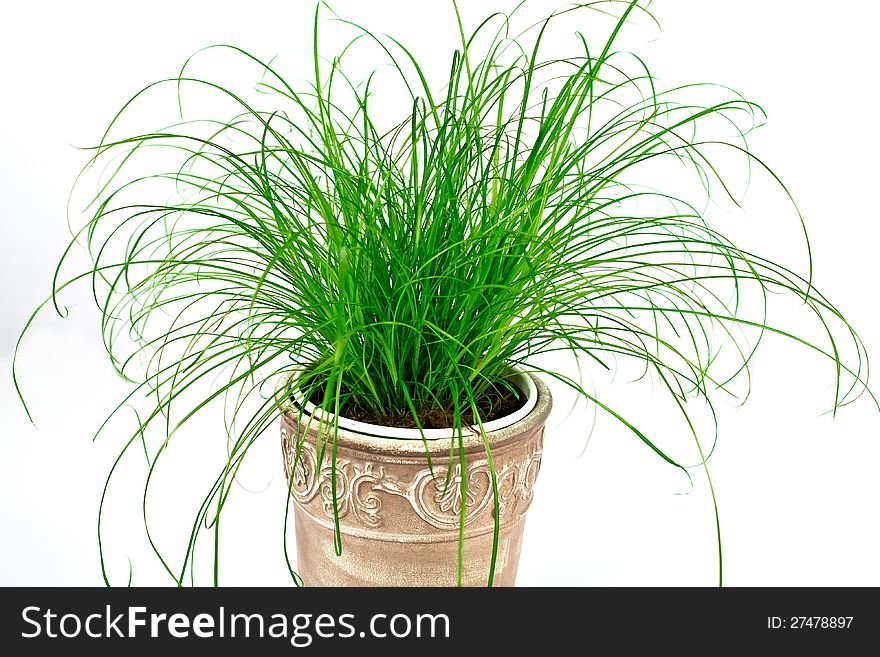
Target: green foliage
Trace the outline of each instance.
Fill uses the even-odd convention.
[[[811,283],[811,268],[804,276],[736,246],[703,218],[709,198],[733,198],[714,156],[726,149],[745,166],[772,173],[747,150],[746,135],[764,119],[760,107],[723,87],[701,84],[661,90],[641,59],[614,48],[619,32],[631,19],[652,20],[639,3],[605,0],[564,9],[514,37],[515,15],[493,15],[468,34],[459,19],[461,46],[450,56],[448,77],[437,86],[402,43],[338,20],[356,36],[330,61],[318,56],[319,11],[315,18],[313,69],[309,83],[294,83],[269,63],[233,46],[213,46],[197,56],[231,53],[259,69],[262,107],[212,80],[190,75],[191,61],[174,77],[150,85],[133,97],[115,117],[89,163],[105,172],[89,218],[70,244],[84,244],[93,258],[93,269],[71,278],[56,277],[54,293],[87,276],[93,283],[106,349],[118,371],[135,385],[126,401],[142,396],[154,402],[123,451],[135,446],[148,428],[164,424],[165,441],[148,458],[151,475],[168,442],[185,422],[214,399],[225,398],[230,409],[228,459],[197,513],[182,565],[174,568],[155,550],[175,582],[184,582],[202,528],[218,530],[220,515],[248,450],[282,412],[274,386],[305,366],[310,390],[325,390],[324,407],[337,410],[352,400],[363,408],[406,413],[425,407],[455,408],[459,431],[464,409],[478,415],[476,400],[514,364],[561,380],[625,425],[662,459],[688,472],[637,427],[568,375],[539,368],[534,356],[560,349],[607,370],[623,359],[641,363],[691,428],[704,466],[706,457],[691,410],[695,400],[711,404],[715,393],[735,395],[734,382],[748,378],[750,361],[766,331],[786,335],[830,359],[836,370],[834,409],[861,395],[866,362],[861,342],[840,313]],[[345,64],[367,47],[379,50],[405,90],[397,125],[382,127],[376,103],[388,93],[382,75],[350,79]],[[176,88],[182,121],[159,129],[116,137],[125,116],[162,86]],[[823,345],[768,324],[768,292],[798,294],[828,337]],[[597,48],[577,34],[578,50],[566,58],[543,57],[547,35],[557,23],[575,23],[581,14],[608,23],[611,33]],[[189,93],[213,94],[219,108],[238,108],[222,116],[183,119]],[[666,178],[694,183],[697,196],[651,187],[660,160]],[[156,171],[157,151],[173,165]],[[844,363],[841,340],[857,357]]]

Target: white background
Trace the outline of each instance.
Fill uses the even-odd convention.
[[[85,156],[71,146],[93,144],[118,106],[143,84],[176,72],[185,57],[208,43],[236,43],[264,57],[309,45],[313,2],[242,2],[61,3],[21,2],[5,9],[0,34],[0,154],[0,281],[2,285],[0,336],[0,585],[100,584],[95,525],[103,478],[118,448],[111,435],[92,445],[90,434],[127,388],[112,372],[100,345],[97,318],[85,287],[65,295],[70,318],[41,314],[24,346],[22,381],[39,428],[31,427],[16,399],[9,374],[13,344],[31,309],[45,296],[56,260],[68,237],[65,215],[66,197]],[[752,148],[785,179],[801,206],[811,232],[817,284],[858,328],[872,355],[880,346],[876,272],[880,232],[875,194],[880,177],[876,82],[880,7],[870,2],[835,4],[789,0],[659,0],[652,6],[663,32],[637,31],[627,45],[648,61],[655,75],[667,83],[709,80],[730,85],[765,106],[770,122],[753,137]],[[834,417],[821,416],[831,402],[832,368],[796,345],[771,338],[757,357],[753,395],[743,408],[723,407],[721,441],[710,463],[721,508],[726,585],[879,585],[880,415],[866,399]],[[620,426],[601,417],[587,450],[579,459],[587,423],[581,411],[566,419],[565,393],[553,387],[559,399],[547,434],[544,464],[527,525],[519,585],[713,585],[716,581],[713,522],[708,492],[697,470],[695,491],[685,496],[680,478]],[[283,476],[275,433],[264,438],[249,466],[226,523],[221,584],[289,584],[280,549]],[[451,6],[445,2],[337,2],[332,4],[340,14],[401,37],[443,75],[455,36]],[[135,584],[171,583],[148,557],[137,502],[140,480],[117,481],[114,493],[120,501],[107,535],[111,578],[124,585],[131,557]],[[801,246],[793,220],[770,186],[756,185],[746,197],[743,213],[722,217],[773,257],[796,257]],[[177,485],[184,492],[201,476],[199,450],[222,449],[220,418],[206,417],[186,429]],[[607,398],[661,434],[662,419],[651,425],[652,388],[621,378],[597,381]],[[173,524],[190,520],[171,495],[151,510]],[[508,3],[465,2],[464,19],[472,21]],[[781,299],[776,310],[783,319],[806,317],[796,301]],[[531,10],[536,18],[558,4],[537,1]]]

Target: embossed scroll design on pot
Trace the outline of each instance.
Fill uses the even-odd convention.
[[[382,494],[398,496],[406,499],[420,519],[434,528],[448,530],[458,527],[462,504],[461,465],[453,465],[451,477],[446,466],[438,465],[431,470],[426,467],[404,482],[386,470],[386,464],[367,460],[341,458],[336,461],[336,489],[338,514],[341,519],[351,515],[363,526],[373,529],[382,526]],[[499,516],[502,523],[509,513],[523,514],[528,509],[533,497],[533,489],[541,464],[543,431],[539,431],[531,438],[523,459],[503,463],[497,470]],[[315,446],[303,440],[291,486],[292,497],[303,506],[320,496],[322,509],[328,518],[333,518],[332,467],[326,456],[318,473],[316,467],[317,455]],[[488,459],[478,459],[469,461],[465,468],[466,486],[466,506],[465,527],[480,519],[493,517],[494,506],[491,471]],[[296,456],[296,444],[286,426],[282,431],[282,446],[284,453],[285,473],[288,478]]]

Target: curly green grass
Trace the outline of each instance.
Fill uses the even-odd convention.
[[[150,402],[110,472],[151,427],[160,426],[165,439],[149,453],[143,522],[151,479],[166,446],[190,418],[218,398],[228,407],[228,458],[194,517],[182,562],[174,565],[150,539],[153,549],[176,584],[192,581],[196,542],[202,532],[213,532],[215,584],[219,581],[219,520],[248,451],[286,409],[275,387],[305,367],[309,391],[324,390],[324,407],[337,411],[350,401],[377,412],[412,413],[427,407],[453,408],[459,442],[466,411],[482,434],[477,402],[487,387],[501,383],[512,364],[557,379],[617,420],[663,460],[686,473],[705,464],[718,431],[699,427],[692,408],[711,409],[717,395],[742,397],[733,383],[748,380],[750,363],[765,333],[781,334],[828,358],[835,371],[834,410],[866,391],[867,362],[861,341],[842,315],[812,284],[812,264],[801,274],[736,246],[703,218],[709,200],[734,196],[711,156],[725,149],[749,171],[765,170],[788,196],[788,190],[748,149],[746,137],[764,118],[760,107],[726,88],[702,83],[662,90],[638,56],[614,49],[619,33],[632,19],[653,20],[638,1],[601,0],[569,7],[515,34],[519,5],[508,15],[493,14],[468,34],[459,15],[460,47],[450,55],[448,76],[436,86],[403,43],[335,17],[337,27],[355,32],[349,44],[329,60],[318,55],[320,6],[315,15],[312,80],[292,83],[274,65],[229,44],[198,52],[201,59],[226,50],[259,69],[260,107],[220,83],[190,75],[191,61],[175,76],[141,89],[115,116],[88,164],[104,172],[85,224],[72,238],[92,255],[92,269],[71,277],[56,276],[50,304],[67,285],[90,278],[101,314],[104,343],[115,367],[134,387],[113,414],[138,397]],[[570,376],[538,367],[535,356],[561,350],[607,370],[623,359],[642,364],[689,427],[700,456],[698,466],[680,464],[650,439],[648,430],[620,414]],[[382,127],[375,101],[386,93],[376,74],[352,80],[345,64],[368,48],[378,50],[404,90],[397,125]],[[163,86],[175,89],[182,120],[159,130],[116,136],[132,109]],[[797,294],[828,338],[820,344],[767,323],[769,292]],[[543,56],[551,28],[583,16],[608,23],[611,35],[596,47],[578,32],[575,53],[563,59]],[[218,108],[238,108],[219,117],[184,118],[188,93],[214,94]],[[694,194],[649,188],[657,160]],[[336,467],[333,432],[320,451]],[[158,152],[173,166],[157,169]],[[99,520],[102,570],[108,582]],[[721,534],[718,526],[719,584],[721,580]],[[343,551],[337,516],[336,551]]]

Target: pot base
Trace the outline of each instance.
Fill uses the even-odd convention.
[[[343,536],[342,556],[335,555],[332,528],[317,523],[297,507],[296,512],[298,572],[305,586],[350,587],[457,587],[458,541],[419,543],[353,536]],[[465,538],[463,545],[462,586],[487,587],[494,534],[489,533]],[[524,515],[517,522],[504,529],[499,541],[493,586],[514,587],[523,535]]]

